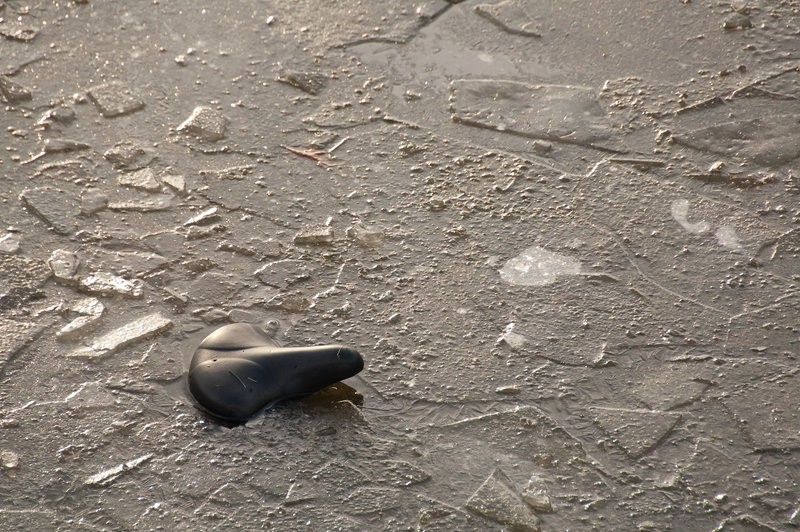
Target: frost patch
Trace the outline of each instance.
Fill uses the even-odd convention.
[[[701,234],[710,230],[710,226],[707,222],[703,221],[692,223],[688,221],[689,201],[685,199],[674,200],[671,206],[671,212],[673,219],[679,223],[686,231],[696,234]]]

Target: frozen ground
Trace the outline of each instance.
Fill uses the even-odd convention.
[[[507,0],[490,2],[319,0],[217,2],[0,0],[0,385],[0,522],[4,530],[583,530],[768,531],[800,528],[798,370],[800,345],[800,2],[793,0]],[[282,346],[345,343],[363,353],[367,367],[356,377],[302,400],[282,404],[237,427],[220,425],[194,408],[184,377],[193,349],[205,335],[227,321],[261,324]]]

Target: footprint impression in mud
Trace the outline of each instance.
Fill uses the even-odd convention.
[[[679,199],[672,202],[671,207],[671,212],[673,219],[679,223],[683,229],[694,234],[702,234],[711,230],[711,226],[705,221],[693,222],[688,221],[689,201],[685,199]],[[715,235],[719,245],[731,250],[740,250],[742,247],[737,235],[735,227],[728,225],[723,225],[716,230]]]
[[[202,408],[219,418],[240,421],[246,420],[261,410],[283,400],[308,395],[336,382],[353,376],[363,369],[364,363],[360,353],[350,348],[339,345],[308,347],[280,348],[264,331],[248,324],[241,323],[224,326],[210,334],[200,343],[191,360],[188,377],[189,389]]]

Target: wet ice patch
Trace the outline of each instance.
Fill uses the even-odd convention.
[[[672,218],[676,221],[688,232],[696,234],[701,234],[709,231],[710,226],[707,222],[703,221],[693,223],[688,221],[689,202],[685,199],[679,199],[672,202],[671,208]]]
[[[509,260],[500,270],[500,275],[502,279],[510,284],[529,286],[543,286],[553,283],[560,277],[580,274],[580,263],[572,258],[556,253],[548,251],[538,246],[534,246],[527,249],[517,256]]]

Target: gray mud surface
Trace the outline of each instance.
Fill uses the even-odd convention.
[[[238,1],[64,1],[0,0],[0,468],[0,527],[4,530],[411,530],[786,531],[800,528],[800,92],[800,1],[784,0]],[[197,410],[184,384],[188,361],[203,336],[228,321],[263,325],[281,346],[342,343],[361,351],[367,363],[360,375],[301,400],[283,403],[238,426],[221,425]]]

